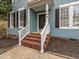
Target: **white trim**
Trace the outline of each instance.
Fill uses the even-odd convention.
[[[69,6],[69,28],[72,28],[73,26],[73,6]]]
[[[46,24],[48,24],[49,20],[48,21],[49,17],[49,6],[50,5],[46,4]]]
[[[75,1],[77,2],[73,2],[65,4],[59,6],[60,8],[63,7],[74,5],[79,4],[79,1]]]
[[[23,28],[24,27],[20,26],[20,11],[26,8],[23,7],[19,9],[18,10],[18,26],[19,28]],[[11,24],[11,14],[15,11],[11,11],[10,14],[10,28],[14,28]],[[13,21],[14,21],[14,20],[13,19]]]
[[[14,11],[11,11],[10,13],[10,28],[14,28],[14,27],[11,23],[12,23],[12,19],[11,21],[12,17],[12,13],[14,13]],[[13,21],[14,21],[14,20],[13,19]]]
[[[67,27],[60,27],[60,29],[79,29],[79,27],[69,27],[71,28]]]
[[[18,11],[18,26],[20,29],[20,11]]]
[[[70,26],[66,27],[61,26],[61,9],[62,7],[59,8],[59,13],[60,11],[59,15],[60,13],[59,18],[60,29],[79,29],[79,26],[73,26],[73,22],[74,24],[73,19],[74,21],[73,16],[73,11],[74,7],[75,6],[71,5],[67,7],[69,7],[69,25]],[[64,7],[65,7],[65,6],[64,5]]]
[[[39,15],[46,14],[45,12],[40,12],[42,13],[38,13],[37,16],[37,31],[39,32],[40,31],[39,26]]]
[[[28,8],[28,24],[26,25],[29,25],[29,33],[30,31],[30,8]]]
[[[20,11],[26,8],[24,7],[21,8],[17,10]]]
[[[14,1],[15,0],[11,0],[13,4]]]
[[[19,0],[12,0],[12,4],[13,3]]]

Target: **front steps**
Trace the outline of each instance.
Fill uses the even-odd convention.
[[[41,50],[41,37],[40,33],[36,32],[35,32],[28,34],[21,42],[23,46],[29,47],[34,49]],[[51,38],[50,34],[48,35],[47,35],[44,47],[45,50],[47,48],[48,44],[49,43]]]

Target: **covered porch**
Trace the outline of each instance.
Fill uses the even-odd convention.
[[[44,52],[45,48],[46,49],[51,38],[50,35],[50,29],[49,16],[49,11],[52,4],[48,2],[50,2],[50,0],[42,0],[44,1],[41,0],[40,1],[33,3],[29,2],[31,3],[27,3],[28,5],[28,19],[27,26],[21,30],[19,32],[19,45],[22,45],[20,44],[32,47],[37,49],[41,51],[42,52]],[[48,41],[47,42],[47,43],[44,42]],[[23,42],[25,43],[22,43]]]
[[[28,6],[28,25],[30,25],[30,32],[42,32],[42,31],[47,23],[48,25],[49,23],[49,4],[43,4],[45,5],[41,5],[34,7],[29,6],[31,7]]]

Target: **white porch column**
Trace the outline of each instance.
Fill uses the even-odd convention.
[[[48,17],[49,13],[49,9],[48,4],[45,5],[46,9],[46,20],[45,24],[48,24],[48,20],[49,18]],[[45,52],[44,51],[44,43],[41,39],[41,53]],[[42,36],[41,38],[43,38]]]
[[[49,20],[48,22],[49,19],[49,15],[48,17],[49,13],[49,6],[50,5],[46,4],[46,24],[48,24]]]
[[[28,8],[28,21],[27,25],[29,25],[29,33],[30,31],[30,8]]]

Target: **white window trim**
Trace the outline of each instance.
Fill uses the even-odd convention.
[[[61,24],[61,13],[59,13],[59,25],[60,29],[79,29],[79,26],[73,26],[73,5],[75,5],[79,4],[79,1],[75,1],[77,2],[73,2],[68,4],[60,5],[59,8],[59,12],[61,12],[61,8],[64,7],[70,6],[69,7],[69,26],[67,27],[62,27]]]
[[[59,5],[60,9],[62,7],[70,6],[74,5],[79,4],[79,1],[75,1],[77,2],[72,2],[67,4]]]
[[[69,27],[65,27],[61,26],[61,8],[63,7],[60,7],[59,10],[59,25],[60,29],[69,29]]]
[[[12,20],[12,13],[14,13],[14,11],[11,11],[10,14],[10,28],[14,28],[14,25],[11,24],[12,22],[11,18]],[[14,20],[13,19],[13,21],[14,21]]]
[[[20,11],[26,9],[24,7],[19,9],[18,10],[18,26],[19,28],[23,28],[24,27],[20,25]]]
[[[42,13],[38,13],[37,16],[37,31],[40,32],[39,25],[39,15],[46,14],[45,12],[40,12]],[[46,19],[44,20],[46,21]],[[45,22],[45,23],[46,23],[47,22]],[[42,30],[42,29],[41,28],[41,30]]]
[[[14,0],[16,1],[12,0],[12,3],[17,1],[19,0]]]

